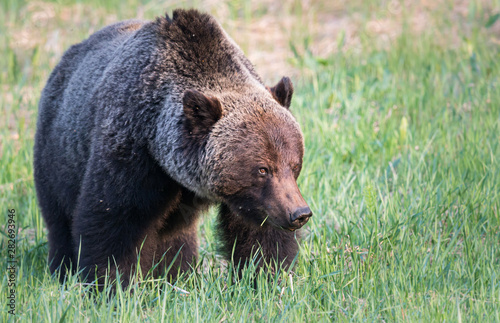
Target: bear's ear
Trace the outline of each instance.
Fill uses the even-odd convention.
[[[294,89],[293,90],[293,85],[289,77],[284,77],[273,87],[267,89],[271,92],[271,93],[277,102],[284,107],[288,109],[290,106],[293,93]]]
[[[218,99],[214,97],[209,97],[195,90],[188,90],[184,92],[183,101],[183,109],[186,120],[187,129],[191,135],[196,136],[200,135],[203,136],[207,134],[215,123],[222,117],[222,108]]]

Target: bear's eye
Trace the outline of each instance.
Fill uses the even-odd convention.
[[[259,168],[258,173],[259,175],[263,176],[268,174],[268,169],[266,168]]]

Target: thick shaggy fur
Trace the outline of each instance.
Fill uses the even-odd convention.
[[[298,252],[294,232],[288,230],[293,209],[305,205],[295,181],[300,171],[303,153],[303,139],[298,125],[288,110],[294,87],[286,77],[274,87],[266,88],[248,60],[212,17],[193,10],[175,10],[172,17],[159,18],[154,22],[128,21],[108,26],[68,50],[50,76],[40,101],[34,156],[35,181],[40,207],[49,231],[49,258],[51,271],[73,269],[78,262],[90,280],[107,274],[114,278],[117,268],[123,275],[125,282],[140,258],[140,269],[145,273],[154,267],[156,273],[162,272],[179,253],[170,275],[187,270],[197,255],[197,220],[201,212],[214,203],[220,203],[220,230],[225,252],[229,257],[236,240],[235,259],[247,261],[254,246],[260,245],[266,258],[289,264]],[[264,165],[268,174],[257,173]]]

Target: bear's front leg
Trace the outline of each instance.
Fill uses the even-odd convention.
[[[181,191],[181,197],[177,207],[166,217],[158,232],[159,242],[156,251],[159,273],[165,272],[168,280],[173,280],[181,273],[187,272],[196,265],[198,250],[197,221],[201,212],[207,210],[211,202],[205,199],[198,197],[192,192],[184,188]],[[166,271],[170,265],[170,271]]]
[[[249,263],[256,254],[257,260],[256,266],[261,267],[267,265],[274,269],[280,267],[286,270],[291,264],[298,252],[298,245],[295,233],[290,231],[275,227],[269,224],[258,225],[232,213],[226,205],[222,204],[219,210],[219,232],[222,245],[225,256],[232,260],[235,266],[239,266],[240,271],[243,269],[244,265]]]
[[[135,164],[115,161],[110,162],[101,156],[90,162],[84,180],[73,219],[72,236],[79,267],[83,269],[82,277],[88,281],[96,280],[101,288],[105,276],[109,276],[109,281],[113,281],[116,277],[117,270],[121,274],[122,286],[128,286],[130,274],[134,273],[140,260],[140,269],[145,276],[154,265],[156,249],[158,245],[158,228],[162,221],[164,216],[175,209],[180,199],[180,187],[154,164],[146,159],[136,158]]]

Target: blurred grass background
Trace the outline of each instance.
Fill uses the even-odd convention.
[[[1,321],[218,321],[264,320],[269,321],[500,321],[500,144],[500,0],[448,1],[444,0],[396,1],[247,1],[139,1],[135,0],[43,1],[4,0],[0,4],[0,197],[5,228],[7,209],[16,209],[18,229],[17,316],[10,316],[4,306]],[[73,276],[63,288],[47,271],[46,233],[36,201],[32,169],[32,150],[39,95],[50,73],[66,49],[107,24],[129,18],[151,19],[179,7],[195,7],[213,14],[246,53],[268,84],[274,84],[283,75],[291,76],[296,88],[292,109],[303,130],[306,141],[306,154],[299,184],[315,215],[306,227],[299,257],[293,274],[280,273],[271,281],[260,276],[257,290],[253,290],[249,271],[243,280],[234,285],[231,267],[215,253],[214,210],[201,222],[200,262],[194,273],[184,277],[175,284],[185,292],[173,289],[162,280],[132,286],[136,292],[119,291],[113,297],[92,294]],[[0,265],[7,268],[7,241],[2,234]],[[4,273],[0,288],[3,301],[7,296],[7,277]]]

